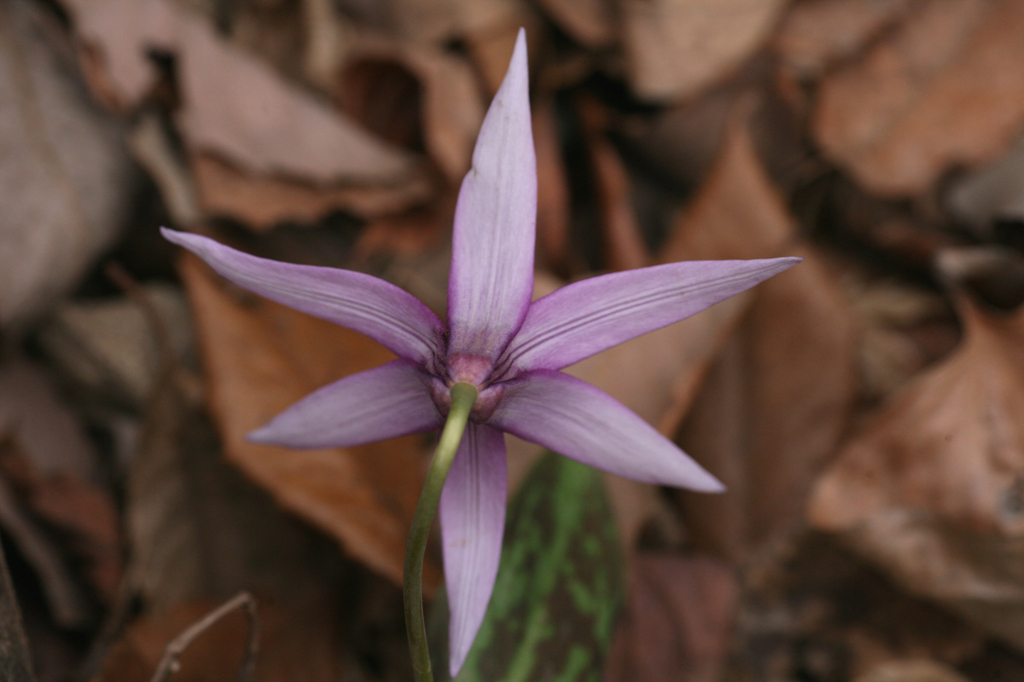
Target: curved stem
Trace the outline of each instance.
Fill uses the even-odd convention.
[[[422,574],[424,555],[428,537],[438,506],[444,483],[456,454],[468,421],[469,414],[478,394],[476,387],[466,383],[456,383],[450,389],[451,407],[414,514],[405,557],[403,589],[406,625],[416,682],[433,682],[423,611],[422,586]]]

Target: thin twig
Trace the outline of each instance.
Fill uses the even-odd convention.
[[[238,675],[238,682],[251,682],[254,676],[256,659],[258,651],[260,630],[255,598],[248,592],[243,591],[189,627],[168,644],[150,682],[164,682],[180,668],[179,658],[192,642],[218,621],[226,615],[239,608],[244,607],[249,625],[249,632],[243,660]]]

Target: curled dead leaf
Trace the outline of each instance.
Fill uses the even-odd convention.
[[[964,342],[951,356],[924,372],[893,397],[870,424],[844,447],[837,460],[818,482],[810,502],[810,521],[817,527],[840,534],[869,559],[883,567],[910,592],[936,600],[967,616],[982,628],[1018,647],[1024,647],[1024,559],[1024,429],[1024,311],[1002,316],[983,312],[963,296],[958,303],[964,327]]]
[[[812,131],[828,157],[849,170],[866,188],[883,195],[910,195],[926,191],[945,171],[957,164],[973,165],[995,157],[1017,135],[1024,124],[1024,45],[1018,38],[1024,28],[1024,5],[1014,0],[929,0],[915,9],[892,35],[869,51],[861,60],[829,76],[821,86]]]

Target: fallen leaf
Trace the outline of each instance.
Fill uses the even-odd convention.
[[[42,8],[19,0],[0,7],[0,199],[5,207],[0,225],[0,325],[7,329],[22,326],[45,311],[61,295],[75,285],[95,258],[113,242],[125,217],[135,178],[121,138],[122,127],[92,104],[74,72],[74,66],[63,57],[55,22]]]
[[[100,84],[102,101],[113,101],[120,109],[133,110],[155,85],[158,75],[156,65],[148,58],[147,51],[152,48],[168,49],[173,41],[174,26],[177,20],[175,9],[171,4],[162,0],[141,3],[134,0],[61,0],[73,19],[75,31],[86,47],[81,56],[86,65],[86,70],[91,73],[90,83]]]
[[[48,541],[77,559],[96,595],[106,604],[112,604],[115,600],[123,569],[120,523],[112,496],[105,490],[66,473],[43,476],[14,442],[0,443],[0,471],[27,510],[46,527],[59,533]]]
[[[537,236],[537,256],[540,266],[559,273],[566,272],[568,268],[567,264],[570,215],[568,183],[559,135],[555,101],[551,97],[537,100],[532,107],[533,121],[533,133],[536,152],[538,183]]]
[[[434,190],[427,176],[417,176],[406,183],[394,186],[378,185],[342,185],[320,186],[297,180],[246,173],[212,154],[197,151],[191,158],[191,166],[201,207],[209,216],[234,218],[257,232],[267,231],[284,222],[314,223],[332,211],[345,210],[368,219],[403,211],[426,200]]]
[[[532,55],[530,67],[534,66],[540,53],[539,46],[541,34],[546,28],[543,22],[532,12],[526,12],[520,7],[501,20],[480,25],[466,34],[464,40],[481,79],[488,99],[493,98],[504,79],[518,34],[521,29],[526,30],[528,54]]]
[[[42,581],[59,625],[78,626],[91,617],[80,587],[71,579],[65,554],[76,559],[96,597],[107,604],[113,601],[122,571],[122,549],[120,525],[112,492],[102,485],[101,460],[88,437],[78,414],[60,399],[52,380],[39,367],[21,358],[0,365],[0,473],[4,490],[4,521],[21,549],[42,574]]]
[[[93,588],[103,599],[111,599],[121,573],[120,533],[113,498],[100,484],[100,460],[77,414],[61,401],[51,379],[39,367],[23,359],[13,359],[0,366],[0,521],[38,576],[53,617],[60,627],[83,627],[93,616],[86,592],[74,577],[64,552],[79,559]],[[54,527],[67,534],[65,538],[53,533]]]
[[[605,260],[610,270],[615,271],[640,268],[647,265],[649,258],[633,205],[632,186],[625,164],[607,136],[607,113],[597,100],[581,97],[577,103],[591,162],[598,214],[603,236]]]
[[[783,19],[774,39],[774,46],[786,66],[803,78],[816,77],[833,64],[855,57],[885,30],[904,17],[911,8],[911,0],[806,0],[793,4]]]
[[[1024,646],[1024,575],[1021,558],[1024,523],[1021,500],[1024,477],[1024,434],[1019,426],[1024,420],[1024,316],[1019,310],[1007,316],[983,312],[962,295],[957,302],[964,327],[964,342],[950,357],[922,373],[891,398],[876,417],[843,448],[836,461],[817,483],[810,503],[810,520],[816,527],[837,533],[912,593],[931,598],[968,617],[980,627],[1019,648]]]
[[[440,50],[367,40],[357,48],[350,50],[347,62],[343,68],[339,93],[345,108],[368,129],[380,133],[379,126],[397,127],[383,138],[414,149],[419,139],[450,184],[459,185],[469,168],[473,149],[484,114],[483,103],[472,68],[466,60]]]
[[[860,381],[862,398],[868,401],[877,401],[891,394],[914,377],[923,368],[951,352],[959,342],[959,333],[947,302],[937,293],[923,287],[897,281],[865,279],[850,284],[850,297],[860,329]]]
[[[615,3],[610,0],[542,0],[539,3],[555,23],[583,45],[590,48],[599,48],[606,47],[613,43],[618,36],[618,29]]]
[[[181,270],[194,312],[211,396],[211,408],[219,425],[228,458],[288,509],[315,524],[339,540],[349,553],[401,585],[405,539],[422,482],[424,465],[415,436],[341,450],[296,450],[248,443],[244,435],[318,387],[349,374],[383,364],[391,357],[388,351],[354,332],[252,296],[237,298],[195,258],[183,259]],[[437,585],[437,565],[429,564],[425,572],[428,586]]]
[[[1024,44],[1018,38],[1024,28],[1024,5],[1014,0],[929,0],[910,13],[902,25],[855,63],[828,76],[820,88],[812,130],[826,155],[849,172],[870,191],[889,196],[913,195],[927,190],[945,171],[957,165],[975,165],[995,157],[1017,136],[1024,124]]]
[[[166,0],[154,0],[143,4],[122,0],[104,0],[92,3],[67,0],[82,36],[99,48],[109,62],[112,83],[131,107],[154,85],[155,72],[146,52],[154,48],[177,54],[178,83],[184,105],[178,119],[187,145],[193,151],[212,151],[251,173],[270,176],[279,175],[322,184],[341,182],[397,184],[412,179],[421,172],[414,157],[373,137],[341,113],[283,78],[256,57],[218,37],[205,18]]]
[[[781,0],[622,0],[619,5],[623,29],[623,40],[630,84],[639,97],[646,99],[682,99],[727,76],[766,39],[784,4]]]
[[[613,640],[612,650],[603,678],[604,682],[715,682],[719,680],[731,645],[732,628],[739,596],[739,588],[732,568],[707,558],[639,553],[634,557],[626,610]]]
[[[403,256],[414,258],[437,248],[449,236],[453,224],[457,191],[457,186],[447,186],[441,190],[432,202],[400,214],[386,215],[369,221],[359,236],[353,250],[356,256],[364,262],[370,262],[372,258],[383,254]]]
[[[665,433],[673,436],[691,407],[707,373],[735,330],[752,300],[752,291],[731,298],[693,317],[615,347],[570,367],[567,371],[605,391]],[[754,258],[779,256],[793,229],[792,220],[760,165],[743,118],[734,117],[721,155],[694,204],[678,216],[671,235],[656,258],[660,262],[688,260]],[[645,522],[659,504],[652,502],[639,509],[632,506],[619,510],[620,538],[631,548]],[[509,481],[518,480],[524,462],[539,454],[540,447],[509,437]],[[653,487],[631,482],[627,484],[647,489],[647,501],[660,499]],[[700,461],[701,452],[690,452]]]
[[[804,256],[804,263],[758,286],[751,308],[719,367],[710,375],[680,435],[680,442],[724,482],[729,490],[722,496],[708,497],[680,491],[687,522],[697,546],[734,561],[746,558],[749,552],[802,524],[809,492],[818,475],[834,455],[859,394],[857,330],[847,299],[830,273],[831,267],[820,254],[807,245],[787,250],[787,254]]]
[[[183,12],[179,18],[179,72],[184,106],[181,116],[182,131],[190,148],[217,152],[252,173],[268,175],[277,174],[323,183],[346,182],[396,184],[412,178],[417,173],[413,157],[377,140],[353,124],[348,118],[281,78],[267,66],[220,39],[206,22]]]
[[[159,349],[145,314],[137,303],[123,296],[101,300],[69,301],[58,306],[48,322],[39,333],[38,342],[50,362],[75,383],[77,389],[89,391],[90,399],[141,408],[153,389],[159,374]],[[168,342],[177,358],[185,358],[192,349],[193,337],[187,304],[180,289],[164,284],[142,285],[145,297],[165,322]]]
[[[766,670],[776,679],[850,680],[888,663],[925,658],[956,667],[962,667],[969,661],[983,662],[991,656],[983,633],[941,607],[908,594],[874,567],[827,535],[811,531],[787,537],[740,568],[743,588],[733,641],[728,676],[753,680]],[[981,680],[1000,679],[996,676],[971,678]]]
[[[60,548],[39,524],[26,510],[15,492],[4,478],[0,478],[0,522],[6,535],[17,548],[31,568],[41,587],[49,614],[60,628],[84,628],[94,616],[87,596],[60,552]]]

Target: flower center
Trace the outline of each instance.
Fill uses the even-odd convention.
[[[447,357],[447,372],[442,376],[435,376],[430,385],[431,396],[442,415],[447,415],[451,405],[450,388],[457,383],[466,383],[475,386],[479,392],[470,414],[471,421],[478,423],[486,422],[496,409],[504,393],[504,386],[499,383],[492,383],[493,363],[484,357],[472,355],[457,354]]]

